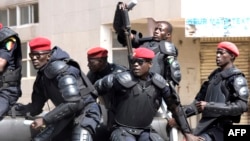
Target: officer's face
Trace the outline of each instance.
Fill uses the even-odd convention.
[[[217,54],[216,57],[216,62],[217,66],[221,67],[222,68],[226,68],[231,67],[232,63],[232,59],[233,61],[235,57],[232,53],[228,52],[226,49],[222,49],[218,48],[216,54]]]
[[[132,66],[132,70],[135,76],[140,77],[142,79],[146,80],[149,73],[149,69],[151,68],[152,64],[151,60],[146,60],[142,58],[133,58],[131,61]]]
[[[168,28],[167,24],[162,23],[158,23],[155,28],[153,36],[153,39],[157,41],[164,40],[165,40],[170,37],[170,33],[168,32]]]
[[[45,65],[45,63],[46,65],[50,57],[50,51],[31,51],[33,52],[29,53],[29,55],[31,59],[33,65],[35,69],[39,69]]]
[[[96,73],[97,72],[99,72],[104,69],[105,65],[103,59],[99,58],[88,58],[88,64],[89,70]]]

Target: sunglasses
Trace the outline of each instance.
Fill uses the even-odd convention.
[[[43,55],[51,53],[49,52],[51,51],[47,51],[45,52],[41,52],[29,53],[30,58],[32,58],[36,57],[38,59],[42,57]]]
[[[135,58],[130,61],[132,65],[133,64],[138,63],[139,65],[143,65],[144,62],[150,62],[150,60],[147,60],[139,58]]]

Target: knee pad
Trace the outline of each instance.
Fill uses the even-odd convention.
[[[78,125],[78,126],[75,127],[72,133],[72,141],[93,141],[92,137],[88,130],[87,130],[83,128]]]
[[[157,133],[151,132],[150,135],[150,139],[153,141],[164,141],[162,137],[158,134]]]

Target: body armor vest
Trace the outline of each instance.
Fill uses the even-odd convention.
[[[13,70],[6,70],[0,77],[0,89],[5,88],[11,86],[16,86],[20,85],[21,81],[20,83],[21,79],[21,67],[17,68],[18,69],[11,71]]]
[[[148,81],[137,82],[137,80],[132,80],[130,84],[134,83],[134,85],[129,88],[124,88],[123,86],[123,90],[118,91],[123,93],[116,94],[116,101],[117,99],[116,106],[116,110],[115,108],[116,115],[115,119],[118,124],[129,127],[140,128],[144,128],[149,127],[158,109],[161,104],[161,95],[160,89],[152,80]]]
[[[241,74],[241,73],[238,69],[232,68],[231,68],[224,71],[217,73],[213,74],[213,72],[210,77],[209,76],[210,80],[208,87],[205,99],[205,101],[210,102],[226,103],[229,99],[230,96],[228,91],[227,89],[226,82],[228,79],[230,77],[237,74]]]

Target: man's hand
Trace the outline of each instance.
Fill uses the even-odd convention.
[[[168,120],[168,124],[171,128],[176,127],[178,127],[178,125],[175,120],[174,118],[169,118],[171,119],[166,119]]]
[[[118,9],[123,10],[125,10],[127,8],[127,4],[123,2],[118,2],[118,6],[117,4],[118,8]]]
[[[45,123],[43,119],[44,118],[38,118],[36,119],[35,119],[31,125],[31,128],[36,130],[40,130],[44,128],[45,127]]]
[[[207,103],[206,101],[198,101],[195,105],[200,113],[201,112],[204,110]]]
[[[192,134],[188,133],[187,133],[184,135],[186,139],[186,141],[205,141],[205,139],[199,136],[196,136]]]
[[[4,58],[0,58],[0,72],[3,72],[6,67],[7,63],[7,60],[3,59]],[[0,53],[2,53],[1,51]]]

